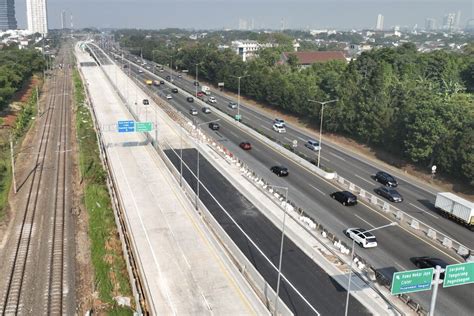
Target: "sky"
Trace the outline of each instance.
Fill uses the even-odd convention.
[[[448,13],[461,11],[461,26],[474,17],[474,0],[47,0],[49,29],[60,28],[60,12],[65,9],[68,17],[73,14],[74,28],[92,27],[105,28],[128,28],[159,29],[173,27],[191,29],[208,29],[239,28],[239,19],[246,20],[249,26],[253,23],[255,29],[264,28],[280,29],[283,23],[285,28],[298,29],[349,29],[374,28],[378,14],[384,15],[384,28],[389,29],[397,25],[403,27],[424,26],[426,18],[435,18],[438,26],[442,24],[443,16]],[[16,16],[20,28],[26,28],[26,0],[16,0]]]

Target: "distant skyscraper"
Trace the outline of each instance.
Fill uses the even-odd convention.
[[[12,30],[17,28],[17,22],[15,17],[14,0],[0,0],[0,29],[1,31],[8,30]]]
[[[376,26],[376,30],[383,30],[384,16],[382,14],[378,14],[377,19]]]
[[[33,33],[47,34],[48,30],[47,13],[46,4],[46,0],[26,0],[27,8],[27,14],[28,30]]]
[[[458,31],[460,28],[460,22],[461,16],[461,12],[459,9],[456,15],[455,27]]]
[[[67,28],[66,15],[66,11],[63,10],[61,13],[60,20],[61,18],[61,29],[63,29]]]
[[[430,31],[432,31],[436,29],[436,20],[433,18],[427,18],[425,21],[425,30]]]
[[[247,20],[243,19],[239,19],[239,30],[246,30],[248,29],[248,25]]]
[[[448,13],[448,14],[444,16],[443,23],[443,29],[448,31],[452,31],[454,29],[455,25],[456,14],[454,13]]]

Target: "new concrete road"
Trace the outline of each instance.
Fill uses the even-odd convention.
[[[343,230],[349,227],[358,227],[369,228],[381,226],[387,224],[390,220],[363,203],[353,207],[345,207],[330,199],[328,194],[337,190],[333,184],[317,176],[303,167],[288,159],[243,131],[235,125],[221,119],[219,131],[210,133],[261,176],[277,185],[287,186],[289,190],[289,199],[294,201],[344,241],[351,242],[343,236]],[[441,250],[438,246],[432,245],[400,227],[393,227],[375,232],[379,244],[376,249],[356,249],[356,252],[382,273],[390,278],[395,271],[409,270],[417,268],[411,263],[410,258],[425,255],[438,257],[449,263],[456,263],[460,261],[454,254]],[[474,307],[472,296],[474,285],[460,286],[440,290],[437,308],[441,314],[454,313],[458,315],[470,314]],[[215,113],[205,114],[201,111],[201,107],[195,102],[191,103],[186,100],[186,96],[181,90],[178,94],[170,92],[170,87],[168,83],[157,87],[151,87],[153,92],[164,98],[169,94],[173,96],[168,102],[197,122],[204,122],[220,118]],[[289,168],[290,174],[287,178],[278,178],[269,171],[269,167],[282,164]],[[427,309],[429,305],[430,292],[416,293],[412,296],[417,300]],[[142,81],[153,76],[139,73],[137,66],[131,65],[130,71]],[[244,152],[237,145],[244,140],[250,141],[253,146],[252,151]],[[196,117],[188,114],[191,108],[195,108],[200,112]],[[456,229],[466,229],[457,225]],[[180,84],[176,78],[175,83]],[[220,103],[220,107],[226,107]]]

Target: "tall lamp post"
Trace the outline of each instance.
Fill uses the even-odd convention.
[[[237,113],[238,117],[240,117],[240,82],[241,78],[249,77],[251,75],[246,75],[242,76],[231,76],[238,79],[238,96]]]
[[[320,124],[319,143],[319,147],[317,165],[318,169],[320,166],[320,161],[322,145],[321,143],[322,141],[322,135],[323,119],[324,107],[326,104],[338,101],[338,99],[327,101],[322,102],[320,101],[308,99],[309,102],[314,102],[320,104],[321,104],[321,120]]]
[[[279,293],[281,278],[281,272],[282,260],[284,241],[285,234],[286,220],[287,207],[288,199],[288,187],[279,186],[275,185],[268,185],[269,187],[274,188],[284,189],[285,191],[285,204],[283,217],[282,230],[279,259],[277,285],[275,303],[275,315],[278,315],[278,309]]]
[[[197,180],[196,197],[195,204],[196,210],[198,210],[199,194],[199,188],[200,184],[199,177],[200,172],[199,174],[200,169],[199,164],[200,159],[199,146],[199,139],[197,139]],[[220,121],[220,119],[216,119],[210,121],[204,122],[197,124],[197,131],[199,131],[199,127],[204,124],[208,124],[214,122]]]
[[[196,70],[196,79],[194,84],[195,86],[195,96],[197,99],[198,87],[198,66],[202,63],[197,63],[195,64]]]
[[[348,310],[350,294],[351,285],[352,273],[352,266],[354,257],[355,247],[355,239],[353,239],[352,242],[351,260],[350,264],[350,268],[348,284],[347,291],[345,309],[345,316],[349,315],[348,314]],[[366,232],[371,232],[377,230],[378,230],[389,227],[399,225],[395,222],[391,222],[391,223],[365,231]]]

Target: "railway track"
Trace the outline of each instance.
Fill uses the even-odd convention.
[[[38,151],[34,153],[34,168],[24,184],[23,190],[28,190],[25,195],[26,201],[21,213],[16,214],[21,220],[16,233],[8,268],[9,275],[5,275],[5,285],[3,294],[0,301],[0,315],[15,315],[33,311],[34,314],[58,315],[67,313],[64,297],[68,294],[65,278],[67,263],[66,257],[67,247],[67,211],[69,203],[68,170],[69,127],[70,123],[68,95],[71,87],[70,72],[69,67],[55,68],[53,76],[54,81],[44,113],[45,117],[40,132]],[[32,289],[43,292],[43,307],[31,297]],[[68,63],[69,55],[62,53],[57,58],[59,64]],[[51,190],[45,186],[45,180],[54,179],[54,185]],[[53,168],[46,168],[45,164],[54,160]],[[47,269],[39,264],[46,261]],[[47,253],[45,261],[39,260]],[[44,208],[44,200],[49,201]],[[48,247],[46,252],[40,247]],[[40,313],[42,307],[44,312]]]

